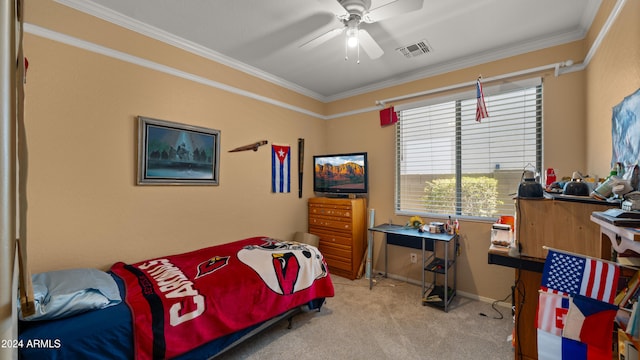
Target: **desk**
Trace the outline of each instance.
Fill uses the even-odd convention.
[[[488,253],[488,263],[514,268],[516,280],[512,289],[512,304],[514,307],[514,350],[515,359],[520,360],[533,360],[538,358],[537,353],[537,328],[536,324],[538,301],[538,292],[540,288],[545,259],[534,258],[525,256],[512,257],[503,252],[496,252],[490,249]]]
[[[531,271],[542,273],[543,271],[545,259],[542,259],[529,257],[525,256],[521,256],[513,257],[501,252],[492,252],[492,250],[489,250],[488,255],[488,264],[492,264],[499,265],[516,269]]]
[[[385,272],[384,276],[387,277],[388,252],[387,247],[388,243],[387,239],[388,235],[394,235],[395,240],[393,245],[412,247],[413,249],[416,240],[421,243],[422,259],[422,270],[421,274],[422,278],[422,305],[432,305],[442,308],[447,312],[449,304],[455,295],[456,291],[456,257],[458,246],[458,235],[454,235],[438,233],[419,232],[417,229],[409,228],[400,225],[386,224],[382,224],[367,229],[370,233],[368,247],[368,251],[373,258],[373,232],[379,232],[385,234]],[[443,258],[436,257],[436,243],[440,243],[444,245],[443,254]],[[428,286],[426,286],[425,275],[427,271],[433,273],[433,282]],[[443,286],[436,286],[436,276],[439,274],[443,275]],[[449,271],[450,267],[453,271],[453,286],[449,288]],[[367,262],[367,272],[371,274],[371,262]],[[436,295],[440,297],[441,301],[434,301],[431,297]],[[373,276],[370,276],[370,290],[373,286]],[[428,246],[431,249],[428,258],[426,255]],[[453,252],[450,254],[449,246],[453,246]],[[426,293],[431,290],[428,297]],[[403,238],[406,244],[402,244]]]
[[[640,254],[640,232],[637,228],[624,227],[615,225],[610,221],[604,220],[608,218],[601,213],[594,212],[590,217],[591,221],[599,225],[600,229],[601,240],[604,244],[606,236],[608,238],[614,250],[618,253],[622,253],[629,249]]]

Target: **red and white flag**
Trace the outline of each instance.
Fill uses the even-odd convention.
[[[540,292],[537,311],[536,326],[539,329],[558,336],[562,336],[562,331],[564,327],[567,314],[569,310],[569,306],[570,302],[568,297],[562,295],[562,293],[555,290],[543,288]]]
[[[485,102],[482,87],[482,85],[480,81],[480,78],[478,78],[476,84],[477,96],[476,119],[477,122],[480,122],[482,118],[485,118],[489,116],[488,113]]]

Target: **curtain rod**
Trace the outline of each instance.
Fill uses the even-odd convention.
[[[491,82],[539,72],[546,70],[555,69],[555,76],[557,77],[560,73],[561,68],[569,67],[573,65],[573,60],[568,60],[564,62],[554,63],[533,68],[518,71],[501,75],[485,78],[482,79],[486,82]],[[475,85],[476,80],[452,85],[424,91],[376,101],[376,106],[385,107],[387,103],[401,101],[447,91],[454,90]]]

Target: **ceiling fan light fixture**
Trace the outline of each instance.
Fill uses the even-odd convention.
[[[332,11],[343,26],[332,29],[304,43],[300,47],[312,48],[331,39],[341,33],[345,35],[344,43],[345,49],[345,60],[348,60],[348,56],[350,49],[357,50],[358,60],[359,61],[360,48],[373,60],[380,58],[384,53],[384,51],[377,42],[365,28],[359,28],[362,22],[369,24],[398,15],[422,9],[424,0],[386,0],[385,4],[372,9],[371,4],[372,0],[320,0],[333,7]]]
[[[359,42],[358,39],[358,29],[357,27],[355,28],[349,28],[346,33],[347,39],[346,38],[347,44],[348,48],[353,48],[357,47]]]

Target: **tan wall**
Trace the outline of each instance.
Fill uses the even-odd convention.
[[[313,196],[311,172],[307,172],[304,181],[304,198],[298,199],[296,175],[292,177],[293,186],[290,194],[271,194],[271,154],[268,146],[250,152],[228,153],[230,149],[264,139],[271,143],[292,144],[292,173],[297,174],[297,138],[306,138],[305,169],[312,169],[311,154],[325,152],[325,121],[133,64],[28,34],[25,38],[25,53],[29,60],[26,108],[26,120],[29,153],[28,200],[29,261],[32,272],[82,266],[107,268],[117,260],[130,262],[230,241],[251,236],[267,235],[279,238],[292,238],[294,231],[306,231],[306,198]],[[139,115],[221,130],[220,186],[135,186],[137,164],[137,124],[135,118]],[[27,23],[50,26],[78,37],[90,36],[100,45],[128,52],[132,42],[149,51],[137,51],[137,55],[152,61],[217,81],[278,99],[285,90],[270,91],[265,82],[237,73],[230,80],[221,75],[235,72],[220,66],[214,73],[205,70],[212,63],[148,39],[142,43],[140,36],[105,24],[51,3],[38,1],[45,9],[33,6],[27,8]],[[324,104],[299,97],[288,98],[291,104],[314,111],[321,110]],[[105,44],[110,37],[101,38],[107,30],[114,30],[119,42]],[[51,12],[60,16],[52,22]]]
[[[572,72],[556,77],[553,70],[540,72],[544,82],[543,168],[554,167],[558,176],[570,176],[573,171],[602,176],[608,173],[611,151],[611,107],[640,86],[638,60],[640,47],[627,44],[638,44],[639,28],[637,21],[640,2],[627,2],[619,18],[605,39],[587,71]],[[582,61],[612,9],[615,1],[606,0],[594,23],[595,28],[584,42],[575,42],[417,81],[330,103],[327,110],[331,113],[341,113],[374,105],[375,101],[467,82],[480,74],[486,78],[572,59],[577,64]],[[394,159],[395,132],[393,127],[380,128],[377,111],[330,120],[328,143],[329,149],[338,148],[346,141],[356,141],[374,162],[370,172],[371,182],[370,207],[376,209],[376,223],[389,222],[404,223],[408,218],[394,215]],[[487,263],[486,247],[489,241],[490,223],[462,221],[462,253],[459,265],[459,290],[491,298],[501,298],[507,295],[513,280],[513,272]],[[390,272],[415,280],[420,279],[420,269],[410,264],[408,254],[414,250],[392,247],[389,251]],[[380,256],[373,261],[376,269],[384,269],[384,258]],[[383,254],[381,241],[377,241],[376,253]],[[600,79],[593,85],[594,78]]]
[[[584,72],[577,72],[555,77],[553,69],[531,76],[542,76],[544,85],[543,96],[544,118],[543,137],[544,147],[543,165],[556,168],[559,176],[570,175],[573,170],[585,171],[586,166],[584,134],[585,107],[584,100]],[[348,144],[369,153],[371,190],[368,205],[376,211],[376,223],[391,222],[403,224],[409,217],[394,215],[395,163],[395,127],[380,127],[378,111],[330,120],[328,126],[328,148],[339,150]],[[339,113],[352,110],[355,103],[362,108],[374,105],[374,101],[467,82],[474,79],[479,74],[488,77],[524,70],[584,56],[583,45],[573,43],[567,45],[532,53],[439,76],[434,82],[430,79],[420,80],[410,84],[359,96],[354,103],[345,100],[329,104],[329,109]],[[487,264],[487,250],[489,245],[491,222],[461,221],[461,256],[459,262],[458,289],[465,292],[495,299],[503,298],[510,294],[510,287],[513,282],[513,270],[494,265]],[[410,264],[409,253],[416,251],[392,246],[389,251],[389,272],[417,281],[421,277],[419,267]],[[376,235],[376,254],[383,255],[382,235]],[[384,256],[377,256],[374,260],[374,268],[384,270]],[[439,219],[424,219],[431,222]]]
[[[611,166],[612,158],[611,126],[612,120],[612,108],[619,103],[626,97],[640,88],[640,21],[640,1],[627,1],[586,71],[588,84],[586,95],[586,141],[587,167],[590,172],[601,176],[608,175]],[[603,6],[612,7],[613,0],[605,0]]]
[[[26,54],[30,63],[27,88],[27,129],[29,146],[28,215],[30,269],[34,272],[82,266],[106,268],[115,261],[131,261],[226,242],[248,236],[263,235],[286,238],[307,228],[306,198],[311,197],[311,155],[330,152],[368,151],[370,162],[370,207],[376,210],[376,222],[404,223],[407,218],[393,215],[395,131],[393,127],[380,128],[376,111],[326,121],[152,70],[29,34],[25,39]],[[577,62],[585,57],[586,45],[582,41],[518,56],[325,104],[176,49],[48,1],[38,1],[38,7],[27,1],[27,22],[95,43],[318,113],[329,115],[373,106],[377,100],[469,81],[482,74],[485,78],[571,59]],[[601,65],[600,50],[591,70],[554,77],[552,69],[538,74],[544,78],[544,165],[556,168],[559,176],[598,168],[592,154],[594,148],[610,152],[610,148],[591,139],[592,128],[599,124],[591,113],[610,112],[596,116],[600,121],[609,122],[611,106],[632,90],[619,88],[609,104],[598,101],[605,89],[591,96],[591,78],[622,78],[635,69],[637,87],[638,55],[635,49],[627,72],[621,74],[616,67]],[[136,186],[136,115],[146,116],[222,130],[220,187],[174,186]],[[458,288],[465,292],[495,299],[506,297],[513,282],[513,270],[487,264],[490,223],[463,221],[462,226],[462,254],[459,264]],[[297,199],[297,179],[292,177],[294,192],[284,195],[270,193],[270,150],[264,146],[258,152],[228,153],[229,149],[259,140],[291,144],[295,160],[297,138],[306,138],[304,198]],[[637,1],[626,5],[634,14],[622,14],[614,45],[606,38],[603,48],[619,52],[617,43],[638,43],[638,27],[631,19],[638,14]],[[418,269],[409,264],[408,249],[392,248],[390,272],[416,280],[420,278]],[[383,269],[382,257],[376,256],[374,268]],[[381,256],[380,241],[376,241],[376,253]],[[292,161],[292,172],[297,173],[297,164]]]

